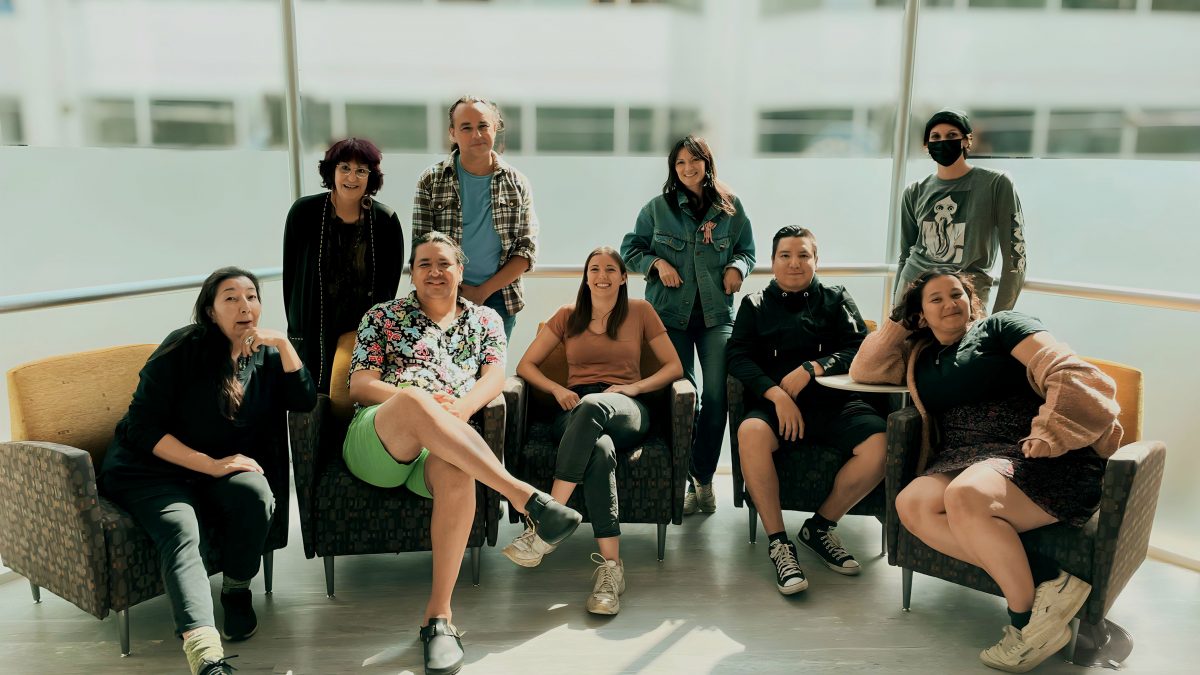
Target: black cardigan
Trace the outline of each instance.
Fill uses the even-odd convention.
[[[118,424],[114,439],[105,457],[101,472],[107,486],[123,486],[199,478],[199,474],[153,455],[154,446],[168,433],[192,449],[218,459],[238,453],[254,458],[268,471],[288,466],[286,454],[277,457],[275,437],[282,428],[286,411],[310,411],[316,403],[316,392],[306,367],[291,373],[284,372],[280,353],[272,347],[259,348],[241,373],[243,400],[233,421],[223,415],[212,374],[212,361],[207,356],[216,341],[228,353],[228,341],[216,328],[188,334],[190,327],[173,331],[143,366],[129,409]]]
[[[786,375],[807,361],[819,362],[828,376],[845,373],[868,331],[854,301],[842,286],[821,284],[815,277],[807,289],[792,293],[783,291],[773,279],[764,291],[743,297],[727,347],[728,372],[744,384],[749,393],[760,398],[772,387],[778,385]],[[807,386],[801,393],[800,400],[817,395],[821,387]]]
[[[283,294],[288,323],[288,336],[300,357],[311,371],[319,392],[328,392],[331,365],[338,335],[351,327],[341,330],[333,326],[326,326],[322,315],[320,294],[325,287],[318,264],[326,238],[324,230],[329,205],[329,192],[298,199],[290,209],[285,223],[283,261]],[[405,260],[405,248],[402,226],[393,209],[374,199],[368,217],[370,244],[374,250],[368,261],[374,261],[373,282],[369,301],[355,311],[362,315],[375,304],[395,298]]]

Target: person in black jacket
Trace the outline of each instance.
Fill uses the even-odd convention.
[[[327,192],[300,198],[291,207],[285,224],[283,262],[283,295],[288,324],[288,336],[302,360],[309,366],[319,392],[327,393],[338,336],[356,330],[364,312],[375,304],[395,299],[405,259],[405,247],[401,224],[393,209],[373,199],[383,184],[382,152],[367,139],[351,138],[333,143],[317,166]]]
[[[225,576],[221,594],[224,617],[222,635],[232,641],[248,639],[258,629],[249,586],[258,569],[276,503],[267,476],[287,472],[287,458],[276,441],[284,427],[286,411],[310,411],[316,403],[316,388],[295,350],[282,332],[257,327],[261,310],[258,279],[247,271],[227,266],[214,272],[205,280],[195,304],[193,324],[171,333],[144,365],[128,411],[120,421],[101,468],[99,486],[101,493],[129,512],[155,543],[178,634],[193,675],[231,674],[217,633],[208,576],[201,551],[202,525],[217,526]]]
[[[884,472],[886,423],[871,406],[852,393],[820,386],[812,378],[845,373],[868,330],[853,300],[842,286],[826,286],[817,279],[817,243],[811,230],[789,225],[775,233],[772,246],[773,279],[764,291],[743,297],[727,349],[729,374],[743,382],[747,392],[746,417],[737,430],[740,464],[747,488],[769,536],[769,553],[776,570],[777,590],[788,595],[805,590],[808,584],[785,530],[773,453],[781,449],[803,451],[802,439],[835,446],[844,452],[847,460],[835,478],[833,490],[815,514],[803,524],[797,538],[835,572],[852,576],[860,572],[859,564],[845,549],[834,531],[838,520],[881,482]]]

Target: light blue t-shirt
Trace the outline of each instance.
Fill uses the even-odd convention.
[[[491,197],[491,174],[484,176],[473,175],[462,167],[460,159],[456,158],[456,172],[459,180],[463,227],[463,237],[461,245],[467,258],[463,279],[464,283],[474,286],[480,285],[494,275],[499,268],[502,251],[501,240],[494,227]]]

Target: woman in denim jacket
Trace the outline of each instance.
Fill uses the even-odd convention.
[[[712,152],[704,139],[689,135],[676,143],[668,157],[668,175],[662,191],[641,209],[633,231],[625,236],[620,250],[629,268],[646,276],[646,298],[658,313],[683,364],[685,375],[701,389],[701,400],[691,461],[692,480],[685,498],[684,514],[715,511],[716,503],[711,484],[720,453],[726,420],[726,343],[731,333],[734,315],[733,296],[755,264],[752,226],[739,199],[717,177]],[[695,355],[699,356],[703,382],[695,382]]]

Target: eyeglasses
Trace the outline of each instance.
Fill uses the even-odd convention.
[[[336,167],[339,174],[348,175],[353,172],[358,178],[366,178],[372,173],[369,169],[361,167],[354,169],[347,163],[339,163]]]

